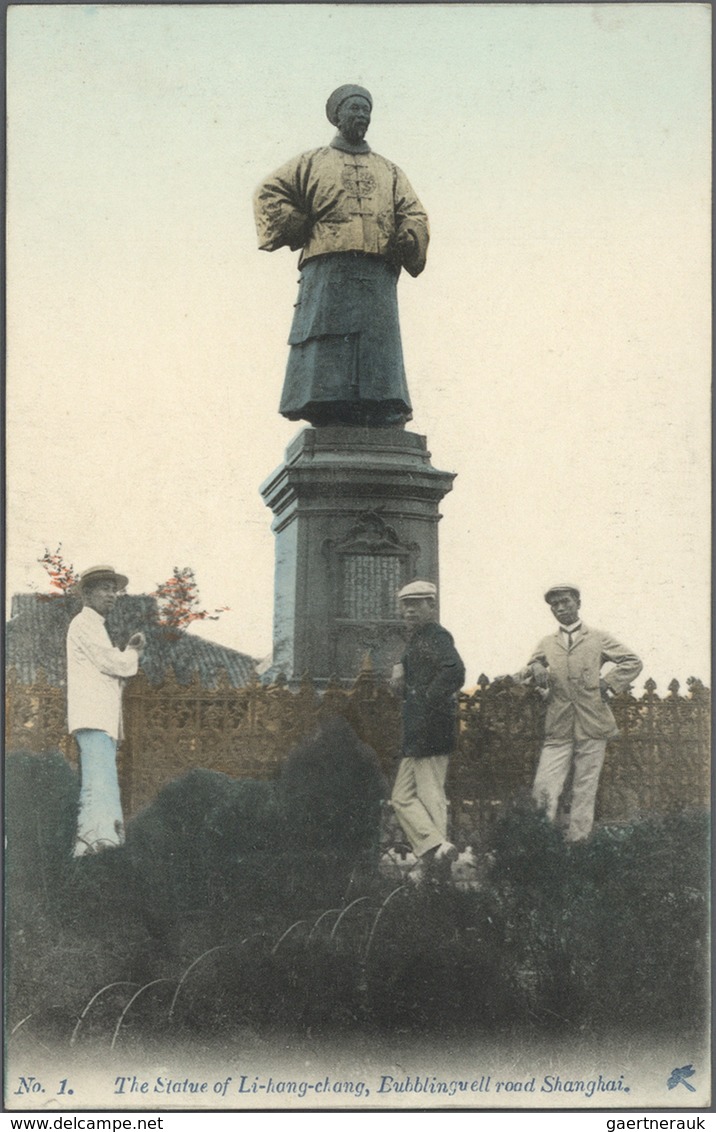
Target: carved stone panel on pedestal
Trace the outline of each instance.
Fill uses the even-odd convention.
[[[342,540],[326,539],[325,550],[329,565],[329,584],[333,599],[332,617],[335,630],[333,644],[336,673],[358,671],[366,655],[370,656],[373,666],[379,671],[388,671],[402,650],[404,632],[398,609],[397,592],[415,574],[420,548],[416,543],[402,544],[394,527],[388,526],[377,511],[362,513]]]

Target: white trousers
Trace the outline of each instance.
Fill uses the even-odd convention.
[[[81,729],[74,732],[80,751],[81,785],[76,843],[73,855],[77,857],[103,849],[116,847],[124,843],[124,827],[116,762],[116,741],[103,731],[91,729]]]
[[[404,757],[399,764],[391,799],[395,814],[412,847],[414,854],[419,857],[447,840],[447,803],[444,787],[449,761],[449,755],[423,757]]]
[[[533,786],[532,794],[536,802],[545,809],[547,816],[551,821],[555,820],[560,797],[573,760],[574,772],[569,824],[566,836],[568,840],[580,840],[589,836],[593,825],[596,796],[606,749],[606,740],[592,739],[575,740],[560,742],[546,742],[542,749]]]

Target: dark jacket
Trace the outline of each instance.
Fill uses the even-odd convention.
[[[455,750],[457,739],[457,693],[465,680],[465,670],[450,633],[436,622],[429,622],[414,629],[410,636],[402,662],[404,674],[403,737],[403,755],[417,758],[449,754]]]

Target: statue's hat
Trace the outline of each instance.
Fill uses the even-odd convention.
[[[326,114],[330,122],[334,125],[338,126],[337,114],[340,106],[348,97],[361,97],[367,100],[372,110],[373,101],[372,97],[366,89],[360,86],[353,84],[345,84],[334,90],[327,100],[326,107]]]

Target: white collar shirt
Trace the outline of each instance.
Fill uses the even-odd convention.
[[[582,626],[581,620],[577,620],[577,621],[568,626],[560,625],[559,633],[563,642],[569,651],[572,647],[576,634],[581,630]]]
[[[120,650],[112,645],[103,618],[94,610],[86,605],[70,624],[67,637],[67,686],[68,730],[72,732],[84,728],[104,731],[116,740],[122,738],[122,693],[125,680],[137,673],[139,657],[135,649]]]

